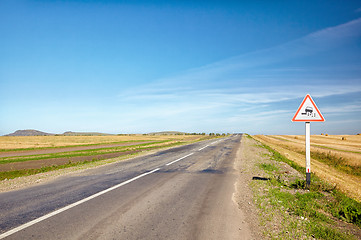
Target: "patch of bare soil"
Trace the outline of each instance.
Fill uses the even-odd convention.
[[[43,154],[58,153],[74,151],[88,150],[95,149],[108,148],[126,146],[130,146],[149,143],[154,142],[152,141],[144,141],[142,142],[132,142],[115,144],[111,144],[93,145],[86,146],[68,147],[61,148],[43,149],[30,150],[5,152],[0,152],[0,157],[4,157],[23,156],[34,155]]]
[[[20,162],[16,162],[4,164],[0,164],[0,171],[4,172],[7,171],[11,171],[25,169],[38,169],[43,167],[63,165],[69,163],[74,163],[88,161],[108,159],[114,158],[135,153],[142,151],[140,150],[135,150],[131,151],[121,152],[102,154],[100,155],[86,156],[71,157],[61,158],[51,158],[47,159],[30,161]]]

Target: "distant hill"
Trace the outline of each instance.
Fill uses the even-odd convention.
[[[49,136],[54,135],[56,134],[48,133],[36,130],[29,129],[27,130],[18,130],[13,133],[5,135],[3,136]]]
[[[75,132],[69,131],[65,132],[62,134],[58,134],[48,133],[36,130],[30,129],[26,130],[18,130],[13,133],[5,135],[3,136],[55,136],[53,135],[62,136],[105,136],[114,135],[112,134],[101,133],[95,132]]]
[[[111,134],[95,132],[77,132],[67,131],[61,134],[56,134],[43,132],[37,130],[29,129],[27,130],[18,130],[13,133],[8,134],[3,136],[55,136],[53,135],[60,136],[106,136],[117,135],[115,134]],[[183,135],[187,133],[176,131],[163,131],[161,132],[157,132],[147,133],[150,135]],[[122,134],[117,134],[120,135]]]

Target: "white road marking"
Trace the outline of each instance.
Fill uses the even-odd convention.
[[[218,143],[220,140],[216,141],[211,143],[212,145]]]
[[[195,153],[191,153],[187,155],[178,159],[171,162],[165,165],[168,166],[181,160],[185,158],[194,154]]]
[[[102,195],[113,190],[125,185],[140,178],[160,170],[160,168],[157,168],[153,170],[142,174],[131,179],[121,183],[112,187],[95,194],[79,201],[62,208],[48,214],[36,219],[22,225],[2,234],[0,234],[0,239],[2,239],[22,230],[42,221],[47,219],[53,216],[65,211],[83,203]],[[194,154],[195,153],[191,153],[171,162],[165,165],[168,166],[181,160]],[[205,146],[198,150],[200,151],[212,144],[214,144],[220,141],[219,139],[218,141],[211,143],[210,144]]]
[[[203,150],[204,149],[210,145],[207,145],[203,147],[198,150],[199,151]]]
[[[43,216],[27,223],[13,229],[0,235],[0,239],[2,239],[13,234],[33,225],[51,217],[65,211],[83,203],[102,195],[113,190],[125,185],[138,179],[145,176],[160,170],[160,168],[157,168],[149,172],[144,173],[133,178],[129,180],[123,182],[119,184],[107,189],[88,197],[79,201],[62,208]]]

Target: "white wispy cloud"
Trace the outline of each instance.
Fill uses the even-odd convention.
[[[294,85],[291,90],[289,86],[266,87],[240,88],[206,89],[193,89],[165,88],[167,89],[149,88],[130,91],[120,95],[120,99],[123,101],[159,101],[163,102],[172,101],[192,102],[196,105],[195,98],[198,102],[211,101],[226,104],[239,103],[262,104],[272,103],[284,101],[301,98],[305,95],[304,86],[302,85]],[[360,80],[360,84],[347,86],[342,84],[336,85],[330,85],[326,86],[322,85],[307,86],[307,90],[315,97],[324,97],[361,92],[361,78]]]
[[[323,112],[329,114],[335,114],[348,113],[357,112],[361,112],[361,102],[357,104],[345,104],[337,105],[326,107],[322,109]]]
[[[209,81],[220,77],[224,77],[231,72],[272,64],[299,57],[314,55],[320,52],[331,49],[344,44],[348,41],[357,38],[361,36],[361,18],[342,24],[317,31],[298,39],[274,47],[240,55],[200,67],[191,69],[179,75],[164,78],[157,81],[162,82],[176,81],[183,82],[196,82]]]
[[[325,98],[335,96],[345,96],[361,92],[361,79],[352,79],[345,83],[342,78],[338,81],[327,83],[327,76],[323,76],[321,83],[317,76],[307,76],[307,82],[300,79],[299,74],[307,70],[303,67],[297,67],[277,64],[298,57],[312,56],[320,52],[329,50],[361,36],[361,18],[344,24],[324,29],[279,46],[227,59],[200,67],[192,69],[177,75],[160,79],[136,88],[122,91],[118,96],[118,100],[126,110],[121,116],[126,119],[136,119],[140,122],[145,122],[151,119],[166,127],[177,126],[179,130],[184,127],[191,125],[195,128],[202,129],[202,127],[220,125],[231,127],[245,125],[258,129],[260,122],[265,126],[269,123],[288,125],[298,105],[290,107],[289,102],[300,100],[309,92],[314,98]],[[342,103],[338,105],[342,111],[335,111],[333,106],[329,105],[323,106],[322,111],[326,114],[338,114],[354,112],[358,112],[360,108],[357,104],[349,105]],[[247,70],[267,66],[277,63],[276,67],[267,69],[271,74],[263,79],[257,73],[247,74]],[[294,75],[298,83],[285,81],[289,75],[284,76],[285,73]],[[284,82],[280,84],[275,84],[280,78]],[[279,126],[274,129],[284,129]]]
[[[293,90],[286,87],[273,87],[238,89],[224,89],[182,90],[180,93],[178,88],[174,92],[170,89],[166,89],[173,94],[158,95],[156,90],[152,89],[146,95],[140,96],[135,92],[128,96],[124,96],[122,103],[126,105],[127,101],[136,105],[124,109],[123,113],[117,118],[122,119],[132,119],[124,125],[131,126],[140,126],[147,127],[150,121],[153,125],[155,122],[164,128],[169,129],[173,129],[195,131],[205,131],[205,129],[215,129],[215,131],[222,131],[222,128],[231,129],[247,125],[247,129],[268,128],[267,124],[275,124],[272,128],[280,124],[289,124],[301,101],[305,94],[297,90],[298,86],[295,86]],[[357,86],[344,86],[340,85],[326,86],[315,86],[312,95],[317,104],[317,100],[324,97],[341,96],[348,95],[357,92],[361,92],[361,84]],[[356,112],[361,108],[355,103],[351,106],[346,103],[337,104],[337,109],[332,105],[321,105],[321,110],[328,121],[331,114],[337,116],[352,112]],[[288,105],[291,100],[295,102],[292,106]],[[281,126],[277,130],[282,131]],[[144,94],[146,90],[140,91]],[[193,126],[190,130],[188,126]]]

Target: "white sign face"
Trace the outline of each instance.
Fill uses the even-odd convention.
[[[292,121],[297,122],[297,121],[308,122],[321,122],[325,121],[325,120],[321,113],[314,102],[309,94],[307,94],[297,111],[292,120]]]

